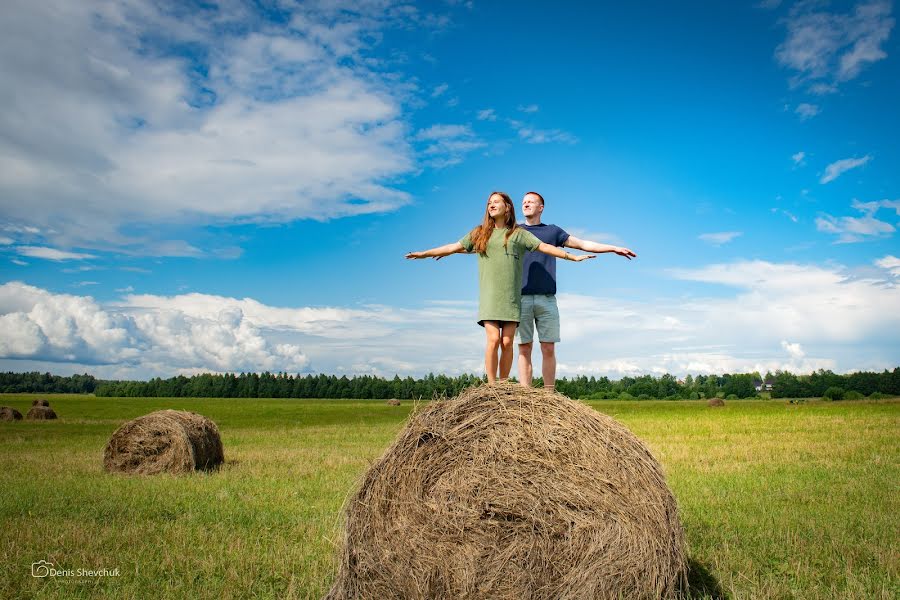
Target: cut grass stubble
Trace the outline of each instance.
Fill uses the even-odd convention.
[[[51,396],[59,421],[0,423],[0,586],[0,597],[76,598],[81,597],[322,598],[333,580],[340,508],[360,476],[391,442],[412,406],[388,407],[383,401],[244,399],[107,398]],[[725,594],[733,598],[896,598],[900,590],[898,547],[900,459],[900,404],[894,401],[788,404],[782,401],[735,401],[711,410],[702,402],[591,402],[591,406],[623,422],[651,448],[677,498],[695,572],[707,574],[704,585],[694,587],[697,598]],[[218,471],[187,476],[123,477],[102,472],[102,450],[111,433],[126,420],[166,407],[194,411],[214,419],[221,431],[227,462]],[[119,569],[119,577],[31,577],[31,562],[50,560],[59,569]],[[4,395],[0,403],[22,410],[29,408],[33,396]]]

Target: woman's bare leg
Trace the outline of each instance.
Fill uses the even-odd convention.
[[[508,379],[512,364],[513,358],[513,344],[518,323],[514,322],[503,322],[500,340],[500,347],[501,353],[499,363],[500,380],[504,381]]]
[[[485,365],[485,370],[488,378],[488,382],[492,383],[496,381],[498,369],[498,350],[501,345],[501,330],[499,322],[485,321],[484,326],[486,334]],[[509,368],[509,364],[506,371],[508,376]]]

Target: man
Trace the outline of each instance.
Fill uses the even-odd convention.
[[[528,252],[523,261],[523,280],[521,314],[518,330],[520,340],[519,345],[518,368],[519,379],[522,385],[531,387],[533,374],[532,355],[534,331],[536,326],[542,354],[542,375],[545,389],[555,390],[556,365],[555,344],[560,341],[560,321],[556,298],[556,266],[554,258],[537,252]],[[593,253],[607,253],[612,252],[630,259],[636,257],[635,253],[626,248],[579,239],[570,235],[558,226],[541,223],[541,217],[545,203],[543,197],[536,192],[527,192],[523,199],[522,209],[526,222],[520,226],[528,230],[543,242],[562,247],[577,249]]]

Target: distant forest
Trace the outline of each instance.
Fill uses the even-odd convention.
[[[373,376],[293,375],[282,373],[201,374],[190,377],[155,378],[148,381],[119,381],[99,380],[88,374],[63,377],[40,372],[21,373],[8,372],[0,374],[0,393],[81,393],[112,397],[332,398],[367,399],[429,399],[437,395],[455,395],[465,388],[485,380],[470,374],[453,377],[431,374],[419,379],[396,377],[388,379]],[[584,399],[656,399],[751,398],[763,394],[773,398],[829,397],[833,399],[858,399],[871,396],[900,396],[900,366],[891,371],[859,372],[841,375],[823,369],[808,375],[795,375],[784,370],[762,376],[758,373],[686,376],[682,381],[671,375],[626,377],[614,381],[606,377],[587,377],[557,379],[556,389],[569,397]],[[535,385],[542,386],[542,379],[536,378]]]

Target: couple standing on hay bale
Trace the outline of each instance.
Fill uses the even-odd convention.
[[[484,327],[486,335],[485,368],[489,382],[500,381],[508,379],[512,363],[512,342],[519,324],[519,379],[523,386],[531,387],[533,334],[536,325],[543,359],[542,372],[545,388],[554,389],[556,372],[555,343],[560,342],[560,321],[556,298],[556,258],[578,262],[595,258],[594,254],[576,255],[563,251],[563,247],[598,253],[615,253],[630,259],[637,255],[627,248],[578,239],[557,226],[540,222],[545,200],[536,192],[527,192],[523,199],[522,209],[526,220],[525,224],[517,224],[514,206],[508,194],[493,191],[489,196],[483,221],[459,241],[425,251],[407,253],[406,259],[439,258],[458,253],[477,253],[479,265],[479,303],[478,324]]]

